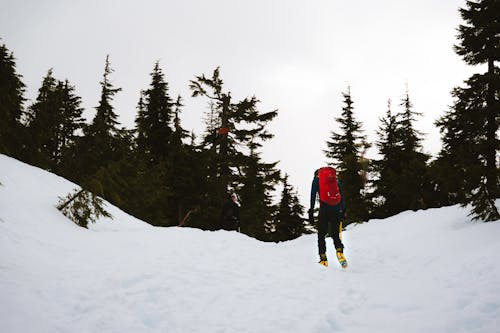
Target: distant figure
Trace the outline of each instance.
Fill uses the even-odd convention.
[[[239,232],[240,230],[239,216],[240,212],[240,204],[238,200],[238,197],[236,193],[231,193],[228,197],[228,199],[223,206],[220,219],[221,221],[221,225],[222,229],[229,230],[235,230]]]
[[[336,254],[340,264],[343,268],[347,268],[347,262],[343,252],[344,246],[341,240],[341,234],[342,222],[345,212],[345,205],[339,181],[337,179],[336,170],[331,167],[324,167],[315,171],[311,189],[311,196],[309,214],[309,221],[314,224],[314,210],[317,194],[319,193],[320,200],[318,228],[318,247],[320,259],[319,263],[328,267],[326,252],[326,244],[325,240],[326,234],[330,232],[330,235],[333,239],[336,250]]]

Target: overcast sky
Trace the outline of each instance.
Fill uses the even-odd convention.
[[[201,74],[209,75],[219,65],[226,90],[231,91],[234,101],[254,95],[261,100],[260,111],[279,109],[279,115],[268,128],[276,137],[265,145],[262,155],[267,162],[280,161],[279,168],[290,175],[290,181],[298,189],[303,203],[307,204],[313,171],[327,162],[323,152],[331,131],[337,128],[334,118],[341,114],[342,94],[350,85],[356,118],[363,123],[364,132],[372,143],[376,138],[376,130],[387,109],[387,99],[392,98],[393,112],[399,111],[399,102],[408,85],[414,110],[423,114],[415,127],[425,133],[424,151],[435,155],[440,149],[440,136],[433,124],[452,102],[450,91],[479,69],[469,67],[453,52],[458,26],[462,22],[457,9],[464,6],[466,0],[381,0],[375,1],[301,0],[257,0],[249,1],[227,0],[138,1],[108,0],[0,0],[0,39],[16,56],[17,69],[27,87],[26,97],[31,101],[35,99],[43,77],[51,67],[57,79],[68,79],[82,98],[87,117],[91,118],[98,103],[105,58],[108,53],[114,72],[111,78],[113,84],[124,89],[116,95],[114,105],[120,121],[126,127],[133,127],[140,90],[148,87],[154,63],[159,60],[169,85],[172,98],[180,94],[184,100],[182,119],[185,128],[199,134],[203,132],[203,115],[207,108],[207,100],[190,97],[189,81]],[[369,156],[376,156],[376,149],[371,149]]]

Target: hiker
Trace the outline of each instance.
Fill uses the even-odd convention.
[[[318,222],[318,247],[321,265],[328,266],[326,251],[326,243],[325,238],[328,232],[333,239],[337,257],[343,269],[347,267],[347,262],[343,253],[344,246],[341,240],[341,235],[342,221],[345,216],[345,204],[341,188],[340,183],[337,179],[336,170],[331,167],[324,167],[315,171],[314,178],[312,182],[309,215],[309,220],[313,225],[314,221],[314,210],[317,194],[319,194],[320,202]]]
[[[238,200],[238,197],[236,193],[231,193],[228,197],[228,199],[223,206],[220,219],[221,219],[221,225],[222,229],[229,230],[235,230],[239,232],[240,230],[239,220],[240,204]]]

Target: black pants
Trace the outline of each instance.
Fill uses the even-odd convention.
[[[319,254],[323,254],[326,253],[326,244],[325,237],[328,232],[333,239],[334,245],[336,249],[342,248],[343,250],[344,247],[340,239],[339,231],[340,223],[340,213],[335,210],[328,210],[320,207],[319,215],[318,230],[318,246]]]

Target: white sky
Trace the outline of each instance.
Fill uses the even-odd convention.
[[[355,1],[320,0],[257,0],[251,1],[217,0],[150,1],[60,0],[0,0],[0,37],[17,59],[17,69],[27,87],[27,98],[34,101],[42,79],[51,67],[57,79],[68,79],[82,99],[90,119],[98,102],[105,57],[109,54],[114,73],[111,78],[115,86],[124,89],[116,95],[114,107],[125,127],[133,127],[140,90],[148,87],[154,63],[159,59],[173,98],[180,93],[184,100],[182,119],[185,128],[201,135],[204,127],[202,120],[208,101],[190,97],[189,80],[202,73],[209,75],[219,65],[226,90],[230,90],[235,100],[254,95],[261,100],[260,111],[279,110],[279,115],[268,128],[276,137],[265,145],[263,157],[267,161],[281,161],[279,168],[290,175],[290,181],[299,191],[303,204],[308,203],[309,189],[313,171],[326,162],[323,150],[331,131],[337,129],[334,120],[341,112],[343,91],[350,85],[356,116],[363,123],[365,132],[371,142],[375,140],[380,117],[384,116],[388,98],[393,99],[393,111],[397,112],[407,82],[415,111],[424,113],[415,127],[425,133],[424,150],[435,155],[440,147],[439,133],[432,123],[451,105],[450,91],[477,70],[467,66],[453,51],[457,28],[461,21],[457,8],[464,6],[466,0],[433,0],[405,1],[401,0]],[[372,149],[368,155],[375,156],[376,150]]]

